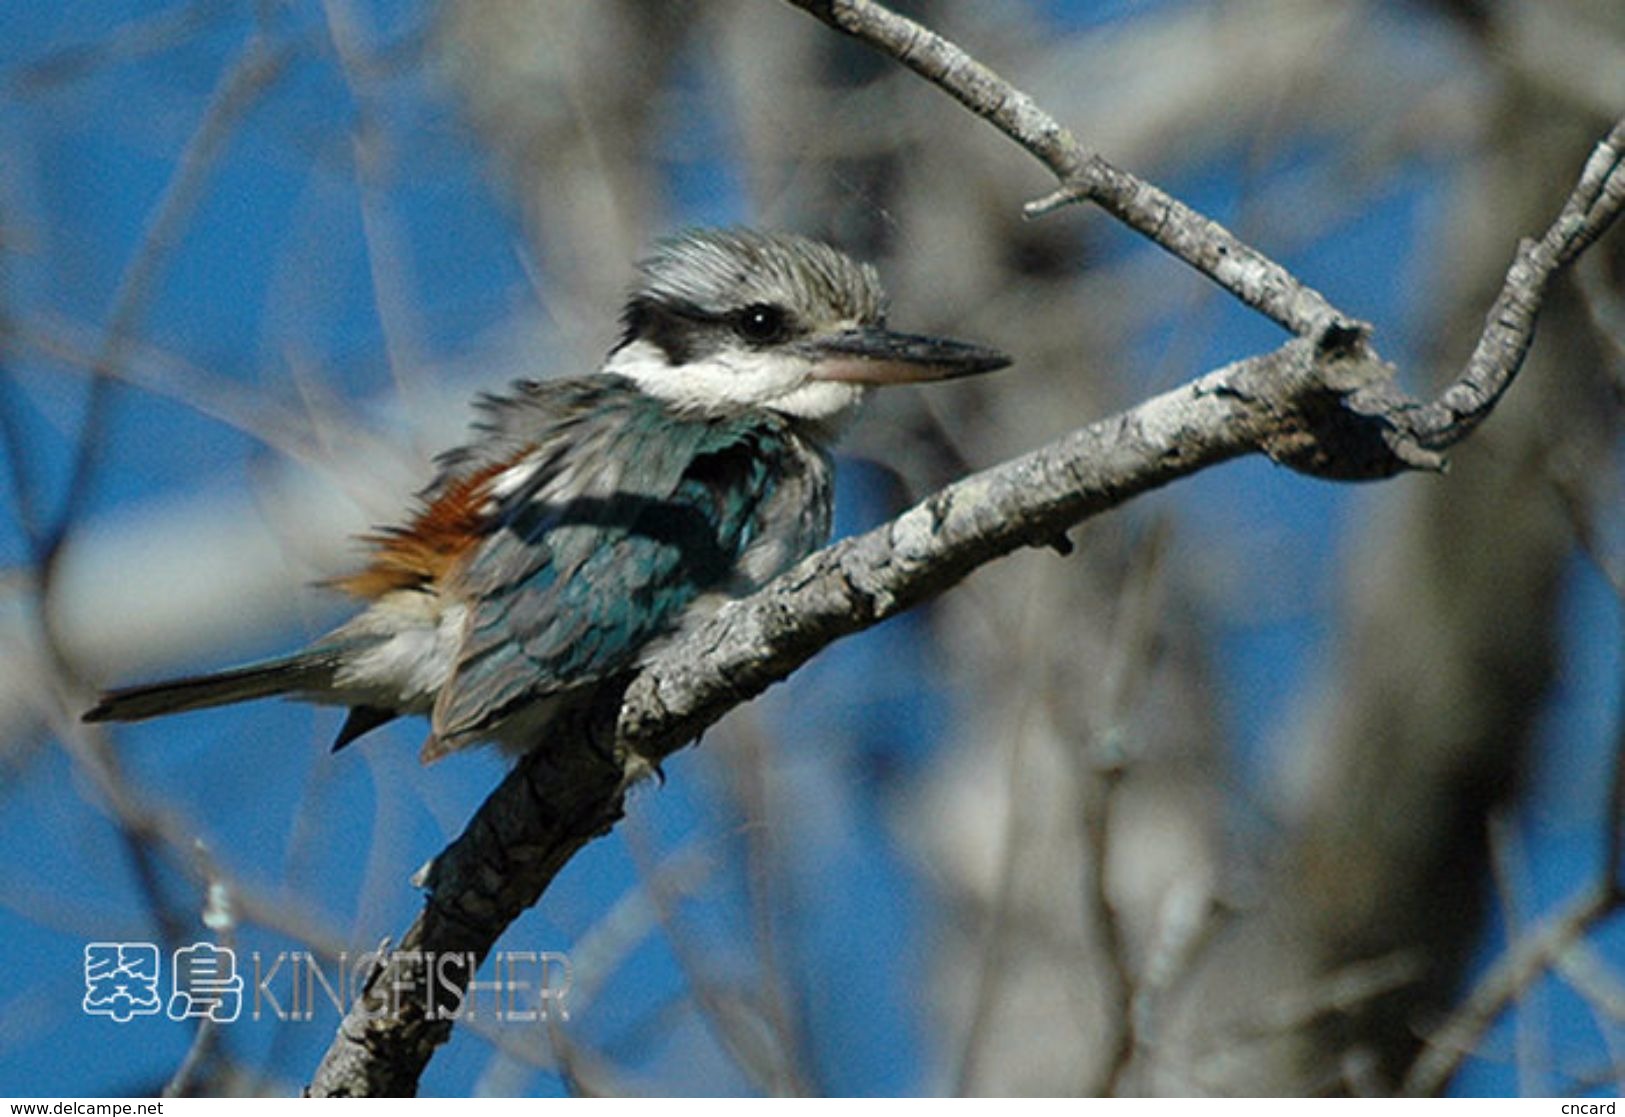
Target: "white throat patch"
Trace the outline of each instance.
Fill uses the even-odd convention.
[[[804,357],[788,353],[724,350],[705,359],[681,365],[672,365],[663,350],[646,340],[635,340],[613,353],[602,371],[626,377],[643,391],[682,410],[708,414],[724,414],[745,407],[761,407],[795,418],[826,425],[836,424],[863,400],[866,391],[862,385],[809,379],[813,363]]]

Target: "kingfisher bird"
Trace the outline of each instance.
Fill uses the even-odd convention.
[[[420,755],[425,763],[483,741],[521,752],[546,740],[550,721],[630,676],[654,651],[729,600],[751,593],[822,545],[831,531],[832,445],[872,385],[938,380],[991,371],[1011,363],[1003,353],[979,345],[890,331],[877,271],[824,244],[796,235],[733,229],[688,231],[661,242],[640,270],[623,309],[620,338],[597,373],[575,378],[515,382],[506,393],[480,395],[469,442],[436,458],[438,473],[404,524],[362,537],[371,550],[365,568],[330,583],[368,603],[363,611],[300,652],[215,673],[107,691],[85,721],[132,721],[276,695],[350,708],[333,749],[403,715],[428,716],[431,730]]]

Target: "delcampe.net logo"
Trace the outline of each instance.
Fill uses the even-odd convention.
[[[500,1021],[568,1020],[566,1001],[573,978],[568,957],[561,953],[544,951],[497,951],[490,956],[491,979],[474,979],[479,960],[473,953],[372,951],[322,961],[307,951],[251,952],[242,973],[235,950],[203,941],[173,950],[165,975],[164,954],[151,942],[92,942],[85,946],[83,1011],[121,1023],[161,1014],[172,1020],[203,1019],[228,1024],[246,1013],[253,1020],[308,1021],[330,1012],[340,1018],[358,1006],[369,1016],[390,1017],[408,996],[414,996],[435,1019],[472,1019],[481,1014]],[[383,967],[399,959],[417,963],[414,978]]]

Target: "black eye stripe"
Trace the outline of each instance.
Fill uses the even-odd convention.
[[[762,302],[729,312],[709,312],[690,302],[638,297],[631,299],[623,311],[621,347],[635,340],[647,341],[661,349],[673,365],[687,363],[726,344],[726,335],[731,334],[753,348],[765,348],[785,342],[806,332],[790,310],[777,304]]]

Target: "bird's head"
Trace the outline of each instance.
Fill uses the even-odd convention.
[[[686,410],[716,415],[759,406],[814,425],[833,426],[861,400],[868,386],[944,379],[995,370],[1011,363],[1002,352],[962,342],[893,332],[885,327],[886,300],[875,271],[826,245],[799,236],[738,230],[691,230],[661,243],[656,254],[643,262],[623,315],[624,334],[604,369],[630,378],[644,391]]]

